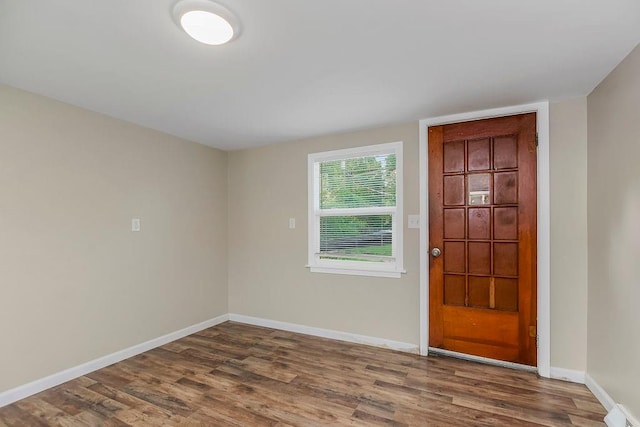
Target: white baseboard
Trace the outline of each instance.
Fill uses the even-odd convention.
[[[631,414],[624,406],[617,404],[613,398],[587,373],[585,376],[585,384],[603,406],[604,406],[608,413],[604,420],[608,427],[627,427],[629,424],[634,427],[640,427],[640,421]]]
[[[325,338],[354,343],[386,348],[415,354],[419,354],[419,348],[417,344],[401,342],[375,337],[313,327],[297,324],[266,319],[236,314],[229,314],[229,320],[241,323],[298,333]]]
[[[610,410],[604,420],[608,427],[640,427],[640,422],[629,413],[623,405],[617,404]]]
[[[607,411],[611,411],[616,405],[616,403],[612,397],[587,373],[585,375],[585,384]]]
[[[581,371],[563,368],[551,367],[550,370],[550,378],[555,379],[572,382],[581,384],[585,384],[585,377],[586,375],[584,371]]]
[[[14,402],[76,378],[102,368],[184,337],[229,320],[229,315],[225,314],[217,317],[133,346],[99,358],[34,381],[0,393],[0,408]]]

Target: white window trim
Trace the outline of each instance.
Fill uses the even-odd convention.
[[[400,278],[402,273],[406,272],[403,267],[403,141],[388,143],[308,154],[308,267],[311,272],[394,278]],[[320,162],[356,157],[383,155],[395,152],[396,158],[396,207],[363,208],[361,213],[370,213],[374,211],[393,214],[392,231],[394,237],[392,245],[392,252],[395,256],[395,263],[365,263],[354,261],[326,260],[319,260],[317,254],[319,250],[320,216],[316,213],[319,209],[319,194],[320,190],[319,167]],[[327,215],[343,215],[347,213],[357,213],[356,209],[343,210],[337,208]]]

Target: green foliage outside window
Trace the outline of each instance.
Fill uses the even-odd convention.
[[[320,209],[340,209],[396,206],[396,155],[392,155],[361,157],[320,163]],[[360,215],[326,216],[321,217],[321,248],[321,252],[336,251],[344,253],[358,253],[376,255],[391,256],[390,232],[392,227],[392,218],[390,214],[373,215]]]

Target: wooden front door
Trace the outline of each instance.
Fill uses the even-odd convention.
[[[536,258],[536,114],[520,115],[430,127],[428,131],[429,193],[429,256],[430,260],[429,287],[429,346],[457,352],[536,366]]]

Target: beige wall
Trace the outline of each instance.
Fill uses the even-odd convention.
[[[640,415],[640,165],[640,45],[588,96],[588,221],[589,275],[588,342],[588,373],[618,402],[628,407],[636,416]]]
[[[416,123],[287,143],[229,153],[229,231],[231,236],[229,250],[229,312],[384,338],[419,345],[419,230],[406,228],[406,215],[418,213],[419,196],[418,127]],[[406,275],[399,279],[386,279],[311,273],[304,267],[307,262],[307,153],[399,140],[404,141],[405,238],[404,245]],[[551,105],[552,258],[551,286],[552,292],[552,366],[583,371],[586,366],[586,188],[586,100],[582,98]],[[288,230],[288,217],[296,217],[298,227],[294,230]]]
[[[0,254],[3,297],[0,301],[0,331],[10,351],[0,353],[0,392],[27,382],[227,312],[247,315],[419,344],[419,230],[407,228],[406,215],[419,213],[418,127],[413,123],[226,153],[0,85]],[[404,140],[405,196],[404,264],[407,272],[400,280],[312,273],[307,270],[307,153]],[[584,98],[551,105],[552,299],[552,366],[580,370],[585,369],[586,268],[585,181],[586,114]],[[129,231],[131,217],[142,218],[142,233]],[[288,218],[296,217],[297,229],[288,229]]]
[[[418,126],[414,123],[404,125],[280,144],[229,153],[229,312],[417,344],[419,340],[419,296],[418,229],[407,229],[406,214],[419,214],[418,172]],[[401,279],[365,277],[312,273],[305,267],[307,261],[307,153],[403,140],[405,185],[404,192],[405,229],[404,234],[404,265],[407,272]],[[296,217],[296,229],[288,229],[288,217]]]
[[[587,331],[587,106],[586,97],[550,104],[550,145],[551,253],[551,366],[582,371],[586,371]]]
[[[5,86],[0,86],[0,336],[2,340],[0,355],[0,392],[90,360],[217,316],[227,312],[226,153]],[[130,232],[131,217],[142,218],[142,232]]]

